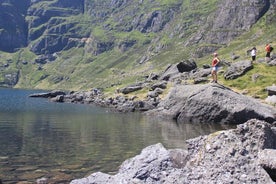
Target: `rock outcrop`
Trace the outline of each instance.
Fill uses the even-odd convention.
[[[240,62],[236,62],[229,66],[225,73],[224,74],[224,78],[228,80],[231,79],[235,79],[243,75],[244,74],[248,71],[252,69],[253,69],[253,65],[252,65],[251,61],[238,61]]]
[[[62,91],[56,90],[54,90],[54,91],[42,93],[37,93],[29,95],[29,97],[46,98],[52,98],[63,95],[66,95],[66,93]]]
[[[237,126],[237,128],[232,130],[216,132],[206,136],[202,136],[187,141],[188,150],[177,149],[169,150],[165,149],[161,144],[152,145],[144,149],[141,154],[123,162],[117,174],[111,175],[99,172],[92,174],[88,177],[71,181],[71,184],[86,184],[90,183],[105,184],[117,183],[126,184],[130,183],[149,184],[163,183],[166,184],[178,184],[183,183],[187,184],[210,183],[260,183],[273,184],[276,180],[275,174],[276,172],[276,163],[274,158],[268,161],[267,159],[276,154],[276,129],[266,122],[253,119],[245,123]]]
[[[158,104],[157,109],[148,112],[148,114],[153,114],[177,120],[177,122],[182,123],[188,122],[201,123],[219,123],[223,123],[238,124],[243,123],[250,119],[255,118],[266,121],[271,123],[276,120],[276,110],[270,106],[260,103],[258,100],[239,94],[224,86],[219,84],[205,84],[201,85],[177,85],[171,89],[167,97]]]
[[[197,32],[189,41],[189,44],[194,44],[206,42],[213,44],[225,44],[234,38],[240,35],[243,31],[248,30],[253,25],[271,8],[271,13],[275,13],[273,7],[276,1],[263,0],[259,0],[253,1],[247,0],[240,2],[233,0],[223,1],[217,2],[218,9],[213,13],[212,13],[205,19],[201,20],[203,25]],[[198,53],[207,52],[211,52],[217,50],[216,45],[212,48],[201,47]]]
[[[272,86],[270,86],[266,88],[267,92],[268,92],[268,96],[265,100],[266,102],[275,106],[276,104],[276,86],[274,85]]]

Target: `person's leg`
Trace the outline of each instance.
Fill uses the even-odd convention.
[[[212,79],[212,82],[217,82],[217,73],[215,69],[216,68],[213,68],[211,73],[213,81]]]
[[[217,82],[217,71],[214,71],[214,82]]]
[[[266,56],[265,61],[270,61],[270,52],[267,52]]]

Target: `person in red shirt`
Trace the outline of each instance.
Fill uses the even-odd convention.
[[[270,56],[271,48],[270,44],[266,44],[265,48],[266,52],[265,62],[266,61],[270,61]]]
[[[213,79],[212,83],[213,82],[217,83],[217,77],[218,65],[220,61],[219,57],[218,59],[218,54],[216,53],[213,54],[214,57],[212,61],[212,69],[211,74]]]

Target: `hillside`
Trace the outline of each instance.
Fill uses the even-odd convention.
[[[268,42],[275,46],[276,16],[275,12],[276,2],[272,0],[257,0],[253,2],[249,0],[240,2],[233,0],[134,0],[129,1],[121,0],[26,0],[22,1],[12,0],[1,0],[0,23],[0,85],[19,88],[54,89],[64,89],[73,90],[90,89],[95,87],[110,91],[142,80],[151,73],[158,73],[166,68],[168,64],[176,63],[186,59],[193,58],[199,66],[210,63],[210,53],[215,51],[219,53],[221,58],[230,62],[236,62],[231,59],[232,52],[240,56],[238,60],[251,59],[244,53],[255,45],[258,50],[258,59],[264,59],[264,46]],[[224,84],[240,90],[247,88],[252,91],[263,93],[263,85],[269,86],[275,83],[275,67],[267,67],[261,64],[256,66],[251,73],[258,72],[265,77],[259,89],[257,84],[244,86],[244,82],[248,77],[242,78],[232,81],[225,81],[220,79]]]

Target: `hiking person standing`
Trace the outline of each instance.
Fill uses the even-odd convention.
[[[212,62],[212,69],[211,73],[213,80],[211,81],[217,83],[217,77],[218,65],[220,61],[219,57],[218,59],[218,55],[219,54],[215,53],[212,55],[214,56]]]
[[[271,53],[273,49],[270,45],[268,42],[268,45],[267,43],[265,47],[266,53],[265,61],[270,61],[271,57],[270,59],[270,53]]]
[[[252,61],[253,63],[256,59],[256,53],[257,51],[256,47],[253,47],[250,53],[251,53]]]

